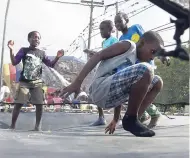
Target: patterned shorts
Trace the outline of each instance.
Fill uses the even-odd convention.
[[[139,81],[143,76],[144,73],[149,70],[150,71],[152,72],[152,76],[154,73],[149,64],[145,63],[139,63],[126,68],[118,72],[113,76],[111,84],[109,93],[107,98],[105,107],[108,108],[112,108],[118,106],[127,101],[129,97],[129,93],[132,85]],[[149,92],[153,87],[160,79],[160,77],[155,75],[153,78],[151,85],[150,83]]]

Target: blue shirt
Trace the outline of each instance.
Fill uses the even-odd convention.
[[[112,36],[111,37],[107,39],[102,42],[102,47],[105,48],[106,48],[118,42],[118,39]]]
[[[130,28],[129,26],[127,33],[122,35],[121,36],[119,39],[119,41],[126,40],[130,40],[134,42],[135,43],[137,43],[140,39],[141,38],[145,31],[143,29],[141,25],[137,24],[134,25],[133,24]],[[151,60],[149,63],[155,68],[154,60]],[[135,62],[138,63],[139,63],[139,61]]]
[[[143,29],[141,25],[137,24],[135,25],[131,25],[133,26],[129,27],[127,33],[122,35],[121,36],[119,39],[119,41],[124,40],[130,40],[136,43],[140,40],[141,36],[143,35],[145,31]]]

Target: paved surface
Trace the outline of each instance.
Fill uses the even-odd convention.
[[[42,126],[43,132],[32,132],[28,131],[33,128],[35,121],[35,113],[21,113],[18,120],[16,131],[7,130],[9,124],[11,119],[11,114],[5,113],[0,113],[0,157],[3,158],[76,158],[97,158],[97,156],[103,158],[176,158],[189,158],[189,116],[175,116],[175,119],[170,120],[164,116],[160,121],[160,125],[155,129],[156,133],[156,136],[152,138],[138,138],[125,131],[118,127],[114,135],[104,135],[104,127],[93,127],[89,126],[98,116],[94,114],[76,114],[54,113],[46,113],[43,115]],[[112,115],[105,115],[108,121],[112,118]]]

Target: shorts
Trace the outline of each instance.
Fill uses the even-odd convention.
[[[143,76],[146,71],[149,70],[152,72],[153,78],[153,79],[150,85],[149,90],[150,91],[153,87],[161,78],[158,76],[154,75],[154,73],[152,69],[149,64],[145,63],[139,63],[126,68],[118,72],[113,76],[110,87],[110,92],[109,90],[108,96],[106,100],[106,104],[105,107],[107,108],[111,108],[116,107],[128,101],[130,90],[132,85],[139,81]]]
[[[38,81],[24,82],[19,82],[18,86],[16,91],[15,100],[14,102],[18,104],[26,104],[30,103],[35,105],[36,104],[43,104],[44,102],[44,98],[45,100],[42,87],[43,85],[41,84],[43,84],[41,80],[36,80]]]

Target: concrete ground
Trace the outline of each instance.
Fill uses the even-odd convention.
[[[105,135],[104,130],[105,126],[99,127],[92,127],[89,125],[99,117],[95,114],[78,114],[56,113],[44,113],[42,123],[42,128],[43,132],[33,132],[28,130],[33,129],[35,121],[35,113],[21,113],[18,120],[16,131],[7,130],[11,119],[11,114],[7,113],[0,113],[0,157],[3,158],[76,158],[97,158],[98,156],[102,158],[175,158],[189,158],[189,116],[174,116],[175,119],[169,119],[162,115],[159,126],[155,127],[156,136],[151,138],[138,138],[125,131],[119,126],[114,135]],[[106,115],[108,122],[112,119],[112,115]]]

